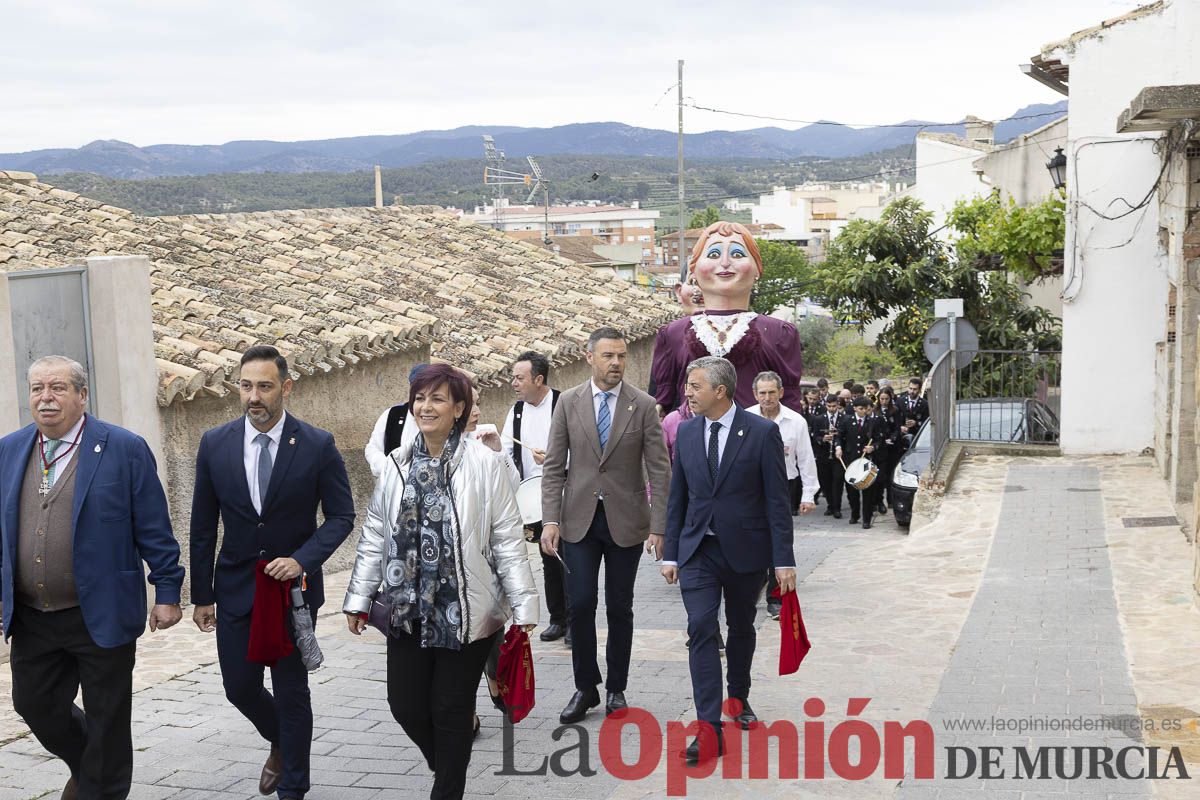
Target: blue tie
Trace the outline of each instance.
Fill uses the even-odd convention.
[[[611,413],[608,406],[608,400],[612,395],[608,392],[601,392],[600,397],[601,401],[597,416],[597,429],[602,452],[606,447],[611,426]]]
[[[712,422],[710,426],[710,436],[707,453],[707,457],[711,478],[714,484],[716,483],[719,467],[719,441],[718,437],[720,428],[722,427],[720,422]]]
[[[269,450],[271,439],[267,434],[260,433],[255,438],[255,442],[260,446],[257,463],[258,487],[258,494],[260,513],[264,510],[264,503],[271,477],[273,462]]]

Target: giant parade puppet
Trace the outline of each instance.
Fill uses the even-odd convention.
[[[658,331],[651,370],[656,400],[664,414],[677,409],[685,400],[683,390],[688,362],[709,355],[727,358],[737,370],[736,404],[744,408],[755,405],[753,380],[761,371],[774,371],[782,377],[784,390],[782,402],[797,412],[802,408],[802,394],[799,388],[801,372],[801,349],[796,328],[785,321],[749,310],[751,294],[763,271],[761,257],[755,240],[744,226],[730,222],[717,222],[704,229],[689,258],[689,282],[703,298],[703,309],[663,326]]]

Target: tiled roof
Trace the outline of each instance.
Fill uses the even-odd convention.
[[[153,320],[160,377],[159,404],[204,393],[223,395],[236,375],[240,352],[253,343],[277,344],[300,375],[324,372],[429,342],[433,356],[462,367],[487,386],[498,382],[512,357],[525,348],[541,349],[559,363],[579,357],[591,329],[614,323],[632,338],[648,336],[674,315],[670,305],[629,284],[481,226],[464,223],[434,207],[353,208],[148,218],[34,181],[9,179],[0,173],[0,271],[60,266],[87,256],[129,254],[150,257]]]
[[[970,140],[953,134],[932,132],[919,132],[916,138],[926,140],[931,140],[946,143],[967,149],[971,149],[986,153],[994,150],[996,146]]]
[[[551,237],[551,243],[547,245],[542,237],[521,240],[527,243],[532,244],[542,249],[556,252],[560,256],[576,263],[592,266],[610,265],[615,266],[620,263],[597,253],[594,248],[598,246],[606,246],[606,242],[598,237],[587,235],[556,235]]]

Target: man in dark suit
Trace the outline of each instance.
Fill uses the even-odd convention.
[[[661,552],[670,463],[654,398],[623,380],[628,349],[622,333],[612,328],[600,328],[589,336],[586,359],[592,368],[592,379],[563,392],[553,412],[543,473],[542,492],[543,529],[540,549],[549,556],[558,553],[560,544],[567,569],[568,615],[573,642],[572,662],[576,691],[559,717],[563,725],[577,722],[600,703],[595,616],[598,604],[598,573],[603,561],[608,635],[606,647],[606,715],[628,708],[625,697],[632,646],[634,585],[642,550]],[[648,479],[653,503],[646,497]]]
[[[687,367],[685,394],[695,416],[680,426],[668,505],[663,575],[670,585],[678,580],[688,617],[689,665],[698,720],[711,726],[717,747],[712,748],[705,726],[683,755],[691,765],[725,752],[720,722],[722,701],[721,666],[717,647],[718,611],[724,594],[728,631],[726,646],[728,694],[742,703],[734,720],[745,729],[758,720],[748,701],[751,668],[756,642],[755,611],[768,569],[774,568],[781,594],[795,589],[796,577],[784,450],[779,426],[733,405],[737,371],[727,359],[704,356]]]
[[[869,458],[883,443],[885,431],[880,419],[870,413],[872,403],[865,397],[859,397],[853,401],[854,413],[841,419],[835,439],[835,456],[847,465],[860,458]],[[863,529],[871,529],[872,517],[877,505],[880,482],[877,478],[867,489],[860,490],[848,485],[846,490],[851,512],[850,524],[857,524],[861,516]]]
[[[331,435],[285,413],[284,402],[292,388],[286,361],[273,346],[254,346],[242,356],[239,383],[245,416],[204,433],[198,453],[191,522],[192,599],[195,603],[194,620],[202,632],[216,630],[218,654],[226,696],[272,746],[260,779],[260,793],[278,792],[280,798],[302,798],[309,789],[309,758],[312,734],[312,715],[307,674],[297,649],[271,666],[273,695],[263,685],[264,665],[247,660],[252,616],[256,599],[257,564],[264,560],[266,577],[291,585],[292,580],[306,580],[305,599],[314,619],[324,599],[321,567],[350,533],[354,519],[353,501],[344,463]],[[218,518],[224,523],[224,536],[214,572]],[[320,528],[315,524],[318,503],[325,518]]]
[[[901,413],[901,435],[914,435],[921,424],[930,415],[928,401],[921,396],[922,380],[918,377],[910,377],[908,391],[896,400]]]
[[[811,431],[812,443],[821,490],[826,498],[825,516],[831,516],[840,520],[844,487],[844,472],[840,463],[835,457],[835,439],[839,424],[844,416],[838,396],[831,394],[826,397],[825,407],[821,414],[812,416]]]
[[[71,774],[61,798],[126,798],[134,769],[131,729],[132,685],[136,640],[145,629],[147,600],[142,562],[148,563],[156,597],[149,619],[150,631],[171,627],[181,619],[179,604],[184,573],[152,452],[140,436],[87,415],[87,371],[77,362],[62,356],[47,356],[29,367],[29,406],[35,422],[0,440],[0,563],[3,631],[11,638],[12,704],[45,749],[65,762]],[[81,687],[85,711],[73,704]]]

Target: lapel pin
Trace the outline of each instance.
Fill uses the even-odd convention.
[[[295,445],[296,441],[295,437],[291,437],[289,440],[289,445]]]
[[[628,406],[627,410],[631,412],[634,410],[634,406],[632,404]]]
[[[740,429],[742,430],[739,430],[738,435],[740,437],[744,435],[744,429]]]
[[[101,444],[97,444],[94,449],[94,452],[99,453],[100,453],[102,449],[100,445]]]

